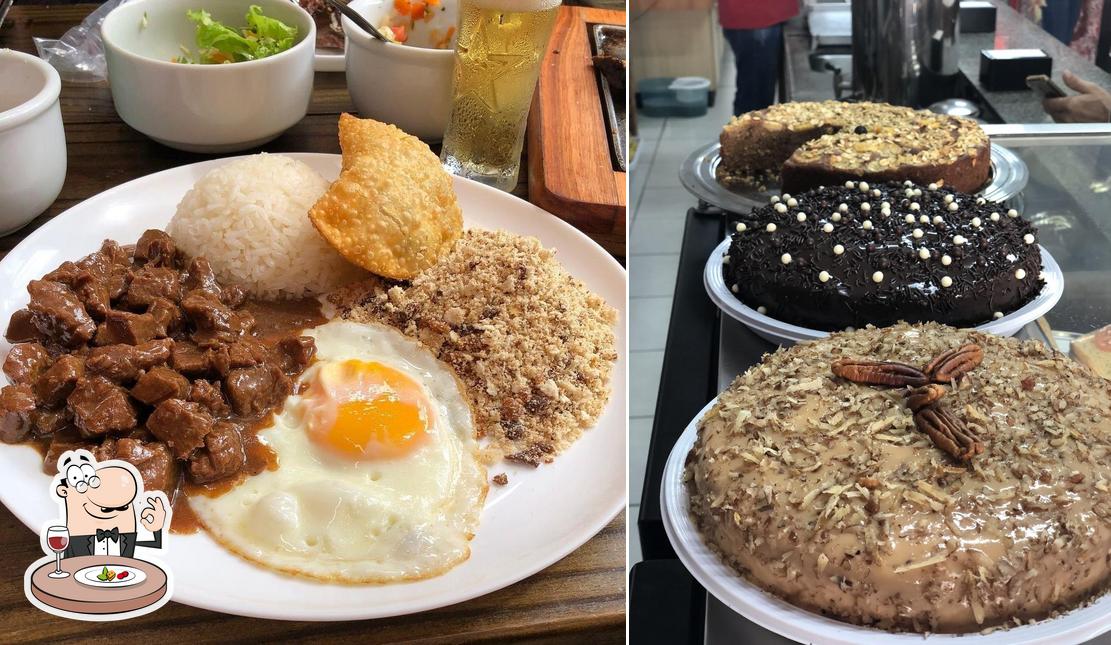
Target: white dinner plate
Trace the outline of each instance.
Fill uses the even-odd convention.
[[[165,534],[164,550],[148,552],[166,564],[174,577],[174,601],[231,614],[290,620],[353,620],[407,614],[461,602],[506,587],[552,564],[589,540],[626,506],[626,396],[625,273],[620,264],[585,235],[543,210],[507,193],[456,177],[454,183],[466,226],[503,230],[537,237],[547,247],[557,249],[560,263],[619,312],[615,330],[618,358],[611,375],[611,397],[598,423],[552,463],[535,468],[503,462],[491,466],[488,474],[508,473],[509,485],[491,486],[468,560],[442,576],[418,582],[377,586],[324,584],[263,569],[234,556],[202,532],[189,535]],[[5,321],[29,300],[24,286],[67,260],[75,260],[98,249],[105,237],[131,244],[148,228],[165,228],[182,196],[204,173],[231,160],[220,159],[179,167],[128,182],[91,198],[62,213],[28,236],[0,262],[0,320]],[[52,477],[42,472],[42,459],[33,447],[0,445],[0,470],[7,485],[0,487],[0,501],[35,532],[58,515],[57,505],[47,492]],[[289,153],[330,179],[339,175],[340,155]],[[0,355],[6,355],[10,344],[0,340]]]
[[[96,565],[81,569],[74,573],[74,579],[85,585],[97,587],[124,587],[138,584],[147,578],[146,573],[139,569],[132,567],[120,565]],[[117,577],[109,581],[102,581],[98,577],[106,566],[115,573]],[[122,579],[117,578],[121,572],[127,572],[127,576]]]
[[[706,546],[690,515],[690,500],[683,478],[685,460],[696,439],[698,421],[716,404],[716,397],[690,423],[675,444],[666,463],[661,483],[661,502],[662,520],[669,539],[680,560],[698,582],[717,599],[741,615],[767,629],[799,642],[832,645],[928,644],[937,642],[984,645],[1060,645],[1085,642],[1111,630],[1111,594],[1105,594],[1089,606],[1068,612],[1055,619],[986,634],[930,634],[892,633],[842,622],[799,608],[763,590],[738,574]]]
[[[721,259],[729,248],[731,238],[727,238],[718,245],[710,255],[704,267],[704,286],[711,300],[725,313],[742,323],[764,339],[776,344],[789,344],[816,339],[828,336],[830,332],[812,329],[780,321],[751,308],[730,292],[724,281]],[[1026,325],[1036,320],[1052,309],[1060,299],[1064,290],[1064,276],[1059,266],[1047,250],[1039,244],[1043,268],[1043,278],[1046,283],[1039,295],[1019,309],[1003,317],[975,327],[979,331],[1005,337],[1013,336]]]

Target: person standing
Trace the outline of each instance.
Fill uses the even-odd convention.
[[[774,103],[776,82],[779,76],[780,56],[783,34],[783,23],[799,13],[798,0],[718,0],[719,20],[725,36],[734,54],[736,73],[736,91],[733,107],[734,115],[765,108]]]

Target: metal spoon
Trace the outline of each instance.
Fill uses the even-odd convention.
[[[15,0],[0,0],[0,26],[2,26],[4,20],[9,10],[13,4]]]
[[[349,7],[346,3],[339,0],[325,0],[334,10],[338,11],[366,32],[383,42],[390,42],[368,21],[360,14]]]

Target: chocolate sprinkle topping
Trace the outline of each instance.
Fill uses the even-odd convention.
[[[723,272],[726,286],[749,307],[765,306],[769,316],[785,322],[828,331],[868,325],[885,326],[902,320],[912,323],[934,321],[957,326],[972,326],[992,320],[995,312],[1011,313],[1033,299],[1042,289],[1040,248],[1023,240],[1026,234],[1036,235],[1036,229],[1022,217],[1007,217],[1007,207],[943,188],[936,189],[893,182],[869,185],[866,192],[854,181],[841,187],[825,187],[794,196],[797,205],[780,212],[767,205],[737,218],[747,229],[733,234]],[[884,276],[880,283],[872,279],[877,270]],[[780,259],[788,253],[793,261],[785,265]],[[940,260],[944,254],[953,259],[948,266]],[[808,215],[801,223],[796,216],[801,210]],[[834,246],[843,245],[844,253],[835,254]],[[919,256],[922,248],[930,254],[928,260]],[[950,211],[947,195],[958,208]],[[826,223],[832,224],[833,232],[823,232]],[[847,204],[847,212],[838,211],[841,204]],[[775,224],[774,232],[767,232],[768,224]],[[818,278],[827,271],[828,281]],[[869,203],[867,213],[860,206]],[[870,219],[869,230],[862,224]],[[981,226],[972,224],[977,216]]]

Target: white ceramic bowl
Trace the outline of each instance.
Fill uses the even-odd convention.
[[[454,63],[454,49],[432,49],[418,46],[381,42],[364,32],[344,16],[342,22],[347,39],[346,56],[346,77],[349,93],[360,115],[395,125],[408,133],[427,141],[438,141],[442,139],[450,115],[452,74]],[[349,6],[377,26],[383,22],[393,0],[354,0]],[[449,11],[454,10],[457,4],[453,2]],[[444,16],[453,21],[454,16]]]
[[[60,193],[67,171],[67,151],[59,103],[60,79],[55,69],[37,57],[7,49],[0,49],[0,235],[8,234],[24,226],[49,207]]]
[[[109,13],[101,26],[112,94],[117,112],[128,125],[167,146],[193,152],[216,153],[245,150],[274,139],[305,116],[312,91],[315,41],[315,24],[307,12],[288,0],[132,0]],[[264,14],[298,28],[297,43],[287,51],[260,60],[220,65],[179,64],[171,60],[181,54],[181,45],[195,51],[195,24],[186,18],[186,10],[206,10],[217,20],[233,28],[244,27],[249,5],[260,5]]]

